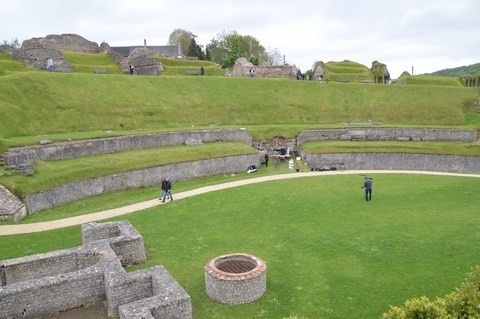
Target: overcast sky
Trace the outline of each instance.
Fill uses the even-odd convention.
[[[338,61],[349,60],[361,63],[369,67],[374,59],[386,64],[393,78],[397,78],[403,71],[411,72],[413,67],[416,75],[480,62],[480,0],[260,0],[81,0],[0,0],[2,15],[0,22],[0,41],[17,39],[21,42],[34,37],[43,37],[50,34],[75,33],[99,44],[104,41],[114,46],[143,45],[143,40],[147,39],[147,45],[166,45],[170,34],[177,27],[197,34],[197,44],[206,45],[218,34],[224,31],[236,31],[240,34],[254,36],[267,50],[275,48],[285,55],[287,63],[296,65],[305,71],[311,68],[315,61]]]

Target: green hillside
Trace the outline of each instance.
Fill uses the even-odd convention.
[[[93,73],[99,69],[104,71],[109,74],[119,74],[123,73],[121,68],[114,60],[111,55],[103,54],[91,54],[72,52],[66,52],[62,52],[62,53],[67,62],[73,67],[74,72],[83,73]]]
[[[205,76],[221,76],[225,74],[225,70],[220,67],[213,62],[209,61],[195,60],[182,60],[171,58],[167,58],[158,56],[158,58],[164,67],[164,72],[163,70],[162,75],[199,75],[201,66],[203,66],[205,70]]]
[[[319,62],[324,71],[324,79],[328,79],[329,81],[350,82],[373,81],[374,77],[370,69],[363,65],[355,62],[347,61],[341,62],[326,62],[328,63]]]
[[[453,68],[445,69],[430,73],[430,75],[440,76],[457,77],[461,77],[467,75],[476,76],[480,76],[480,63],[470,65]]]
[[[464,86],[460,78],[452,77],[439,76],[425,75],[417,75],[413,76],[409,75],[403,75],[399,78],[404,84],[425,85],[453,86],[458,87],[462,87]]]
[[[99,76],[92,74],[73,74],[38,72],[22,72],[0,77],[0,107],[3,115],[0,119],[0,136],[7,138],[13,137],[99,130],[121,130],[187,128],[194,126],[224,125],[241,126],[268,125],[340,125],[347,122],[365,122],[370,119],[391,126],[399,125],[462,126],[479,127],[479,114],[473,112],[480,90],[472,88],[441,86],[417,86],[371,85],[343,83],[332,83],[325,85],[311,81],[293,81],[285,79],[260,79],[225,77],[152,77],[115,75]]]
[[[28,70],[22,63],[18,61],[13,59],[10,55],[6,54],[1,54],[0,52],[0,76],[13,72],[26,71]]]

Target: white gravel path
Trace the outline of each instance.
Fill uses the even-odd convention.
[[[179,193],[175,193],[174,201],[210,192],[240,186],[247,185],[269,181],[315,176],[361,174],[415,174],[430,175],[453,176],[469,177],[480,178],[480,174],[463,174],[425,171],[385,170],[345,170],[346,171],[301,172],[297,173],[273,175],[236,181],[215,185],[203,187]],[[138,211],[164,204],[159,199],[155,199],[122,207],[74,217],[51,221],[27,224],[11,225],[0,226],[0,235],[7,235],[29,233],[39,232],[71,226],[110,218]]]

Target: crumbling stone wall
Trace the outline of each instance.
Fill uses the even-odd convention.
[[[296,78],[297,68],[294,66],[287,65],[277,66],[256,66],[251,63],[245,58],[238,58],[235,63],[232,74],[234,76],[239,76],[246,77],[250,76],[249,71],[252,68],[254,68],[256,77],[273,78]]]
[[[10,220],[17,221],[23,218],[28,214],[27,212],[26,205],[9,191],[7,189],[0,185],[0,221]]]
[[[141,75],[151,75],[156,76],[160,75],[163,71],[163,66],[159,59],[153,57],[158,53],[142,48],[138,48],[133,50],[130,54],[128,58],[129,64],[133,65],[135,68],[134,74]]]
[[[140,318],[135,315],[139,312],[147,314],[144,318],[192,319],[192,311],[190,297],[163,267],[159,266],[144,270],[126,273],[122,266],[127,261],[116,254],[112,246],[112,241],[120,245],[122,241],[129,241],[140,238],[135,245],[120,250],[136,250],[142,253],[128,254],[135,257],[128,261],[134,263],[145,262],[143,239],[127,221],[100,224],[94,223],[82,225],[82,231],[85,230],[84,241],[81,247],[8,260],[0,261],[0,318],[38,318],[86,305],[107,303],[108,312],[110,316],[118,315],[120,306],[125,306],[120,317],[127,319]],[[160,317],[158,309],[168,309],[168,315]],[[108,237],[111,234],[120,236]],[[137,304],[132,308],[132,302]]]
[[[248,155],[234,156],[180,163],[130,171],[62,185],[53,189],[47,190],[39,193],[28,195],[25,199],[29,214],[80,199],[105,193],[128,189],[153,186],[161,184],[161,178],[168,176],[172,181],[187,180],[197,177],[210,176],[239,171],[244,171],[251,165],[260,166],[260,160],[257,154]]]
[[[63,57],[62,51],[66,51],[95,54],[99,53],[106,48],[104,47],[100,48],[98,44],[88,40],[76,34],[52,34],[45,37],[41,37],[25,40],[20,48],[12,51],[12,56],[16,59],[21,61],[28,67],[41,70],[47,70],[47,61],[50,57],[54,62],[53,72],[73,72],[73,69]]]
[[[477,140],[477,130],[471,130],[426,129],[394,128],[346,128],[342,129],[309,130],[303,131],[297,135],[297,145],[312,141],[331,140],[386,141],[390,140],[409,141],[468,141],[473,142]]]
[[[15,164],[26,162],[32,158],[30,152],[34,152],[33,158],[44,160],[60,160],[118,152],[122,152],[141,149],[178,145],[193,145],[218,141],[236,141],[251,145],[252,141],[252,136],[244,129],[216,129],[214,130],[199,130],[142,134],[77,141],[65,142],[15,148],[11,148],[3,156],[7,168],[13,168]]]
[[[319,168],[325,165],[332,167],[341,167],[350,170],[407,170],[430,171],[459,173],[472,174],[478,174],[480,171],[480,156],[467,156],[445,155],[423,154],[393,153],[343,153],[321,154],[310,154],[301,152],[301,157],[304,158],[310,168]]]

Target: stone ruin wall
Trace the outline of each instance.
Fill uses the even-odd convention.
[[[473,142],[477,140],[477,130],[460,130],[438,129],[414,129],[408,128],[404,129],[394,128],[347,128],[343,129],[307,130],[302,132],[297,137],[297,145],[312,141],[331,140],[370,141],[391,141],[389,140],[406,141],[466,141]]]
[[[447,172],[467,174],[480,174],[480,156],[466,156],[425,154],[391,153],[340,153],[318,154],[311,154],[300,152],[300,156],[307,162],[309,167],[314,168],[319,168],[326,166],[350,170],[403,170],[426,171]]]
[[[296,152],[299,145],[310,141],[331,140],[347,140],[358,141],[381,140],[416,141],[476,141],[478,133],[474,130],[371,128],[347,128],[343,129],[309,130],[300,133],[295,140],[278,137],[271,140],[252,142],[252,136],[245,130],[215,130],[159,133],[74,142],[69,142],[47,145],[13,149],[5,159],[5,163],[11,163],[11,159],[32,159],[36,157],[44,159],[62,159],[143,148],[183,144],[193,145],[208,141],[233,140],[253,145],[258,154],[206,160],[189,163],[181,163],[111,175],[65,185],[43,192],[30,195],[25,199],[26,207],[10,210],[18,213],[8,215],[8,219],[20,220],[28,213],[32,213],[98,194],[133,188],[158,185],[162,176],[168,176],[175,180],[184,180],[202,176],[215,175],[236,171],[243,171],[250,165],[260,166],[265,153],[274,154],[281,147],[290,147]],[[478,173],[477,163],[480,158],[475,156],[453,157],[448,155],[440,156],[419,156],[410,155],[408,160],[402,153],[391,160],[391,155],[376,154],[376,160],[370,159],[368,163],[378,163],[374,166],[369,166],[368,169],[408,169],[437,171],[471,173]],[[306,160],[310,167],[320,167],[324,165],[341,165],[348,169],[367,169],[361,160],[345,155],[326,155],[300,153],[299,155]],[[419,163],[423,158],[428,162],[424,165]],[[436,165],[445,161],[452,164]]]
[[[381,170],[419,170],[445,172],[468,173],[480,173],[480,156],[464,156],[429,154],[383,153],[347,153],[325,154],[311,154],[300,152],[300,156],[306,161],[311,168],[321,168],[322,166],[337,167],[348,169],[368,170],[372,169]],[[359,128],[351,128],[349,129],[315,130],[302,131],[297,137],[297,146],[310,141],[333,140],[362,141],[382,141],[386,140],[405,141],[446,141],[473,142],[477,140],[477,130],[420,129],[403,129]]]
[[[245,58],[239,58],[235,63],[232,74],[232,76],[246,77],[250,77],[249,70],[254,67],[255,73],[255,77],[270,78],[296,78],[297,68],[294,66],[287,65],[277,66],[256,66],[251,63]]]
[[[46,209],[84,198],[115,191],[144,187],[156,186],[161,184],[161,178],[167,176],[173,181],[187,180],[198,177],[210,176],[240,171],[244,171],[251,165],[260,166],[260,160],[257,154],[252,155],[234,156],[190,162],[181,163],[155,167],[125,172],[62,185],[58,187],[35,194],[28,195],[25,200],[29,214]]]
[[[30,195],[25,198],[26,207],[18,205],[5,212],[0,211],[0,218],[4,220],[19,220],[29,214],[87,197],[120,190],[159,185],[161,177],[168,176],[174,181],[183,180],[204,176],[223,174],[238,171],[243,171],[251,165],[259,166],[260,160],[257,154],[251,155],[235,156],[161,166],[105,176],[64,185],[39,193]],[[252,136],[244,129],[215,129],[213,130],[201,130],[144,134],[79,141],[57,143],[9,149],[3,156],[6,169],[14,169],[25,175],[33,174],[33,160],[37,158],[43,160],[59,160],[140,149],[179,145],[197,145],[208,142],[234,141],[252,145]]]
[[[165,318],[188,319],[192,318],[192,310],[190,297],[168,272],[162,266],[126,273],[123,267],[130,264],[142,263],[146,261],[143,239],[127,220],[122,222],[90,223],[82,225],[83,244],[79,247],[14,259],[0,261],[0,318],[39,318],[75,308],[106,303],[109,316],[114,316],[120,314],[120,318],[127,319],[139,318],[138,313],[144,314],[144,318]]]
[[[5,162],[6,168],[13,168],[21,162],[22,158],[16,158],[25,154],[34,153],[33,158],[47,161],[50,160],[61,160],[119,152],[124,152],[134,150],[179,145],[197,145],[210,142],[221,141],[232,141],[241,142],[250,145],[252,142],[252,137],[248,131],[244,129],[216,129],[212,130],[199,130],[142,134],[77,141],[64,142],[32,146],[13,148],[9,149],[3,156]],[[23,155],[26,161],[30,159],[27,155]]]

